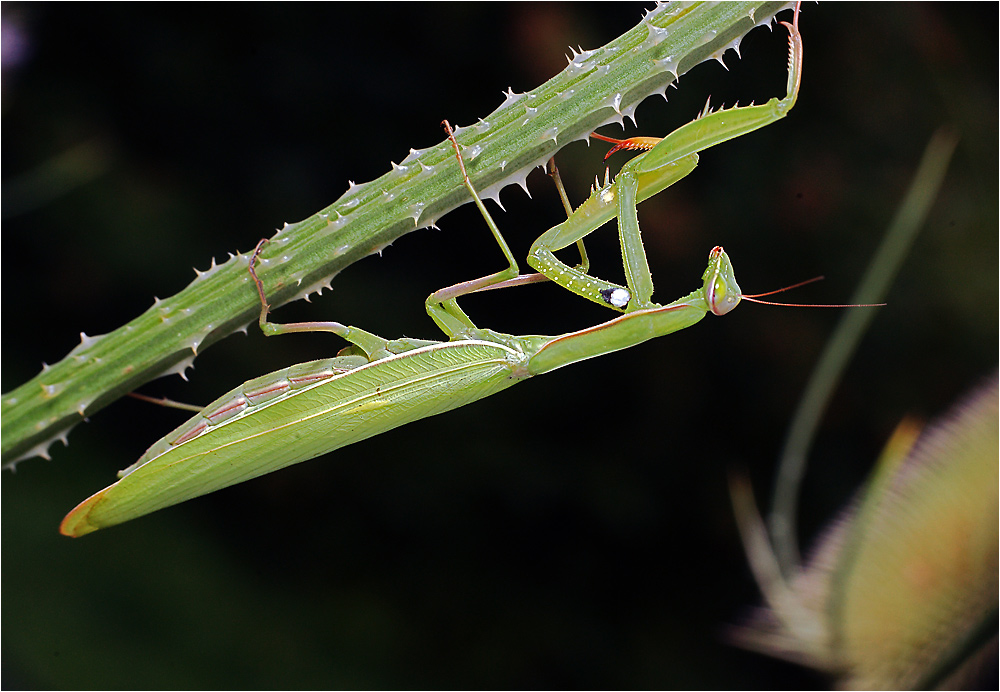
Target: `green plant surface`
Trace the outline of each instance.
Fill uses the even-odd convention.
[[[314,461],[75,542],[57,535],[58,521],[86,494],[101,488],[188,415],[122,399],[74,431],[69,448],[54,446],[51,461],[30,461],[2,478],[2,681],[7,688],[417,687],[814,688],[827,682],[810,672],[726,645],[719,633],[758,597],[739,546],[725,482],[730,463],[745,464],[755,488],[770,487],[787,422],[826,339],[841,316],[837,311],[742,305],[723,320],[706,319],[696,330],[552,373],[540,382],[367,441],[347,454]],[[8,392],[75,347],[79,332],[110,332],[190,282],[191,270],[328,205],[348,184],[378,178],[410,150],[441,143],[440,120],[469,125],[501,104],[504,90],[526,91],[566,67],[567,45],[594,48],[633,28],[647,7],[627,3],[393,5],[375,17],[369,5],[246,5],[220,20],[152,5],[3,4],[5,32],[10,10],[26,13],[32,57],[4,77],[4,133],[4,180],[94,137],[105,146],[104,174],[29,212],[4,219],[2,388]],[[948,123],[962,136],[939,200],[822,423],[804,488],[800,534],[803,544],[851,497],[901,416],[937,414],[995,365],[997,337],[997,114],[995,5],[805,4],[802,96],[786,120],[705,153],[695,173],[638,209],[658,299],[689,291],[712,245],[724,244],[747,292],[764,291],[823,273],[828,279],[787,297],[806,303],[849,300],[934,131]],[[276,309],[277,321],[336,319],[387,336],[438,338],[422,302],[436,288],[497,270],[503,263],[476,210],[467,205],[372,257],[348,266],[321,297]],[[637,109],[638,135],[663,135],[691,119],[706,103],[759,102],[784,92],[785,37],[759,28],[725,59],[730,71],[710,60]],[[266,338],[251,326],[248,335],[224,340],[200,356],[187,378],[157,379],[141,391],[201,404],[262,373],[335,353],[342,343],[331,335]],[[547,333],[596,324],[606,312],[555,287],[541,285],[471,296],[462,304],[478,324],[511,333]],[[528,177],[530,199],[517,187],[500,193],[506,213],[487,203],[519,258],[538,235],[565,215],[549,181],[537,171]],[[583,200],[608,148],[574,141],[557,155],[572,200]],[[588,242],[595,273],[612,278],[621,260],[613,227]],[[648,434],[624,436],[587,406],[629,406]]]
[[[457,133],[474,185],[484,198],[495,197],[503,187],[525,180],[531,169],[543,164],[562,146],[587,137],[594,128],[632,116],[641,99],[657,91],[662,92],[686,70],[739,44],[740,37],[758,24],[766,24],[783,3],[678,3],[653,9],[633,29],[595,51],[573,52],[565,70],[527,94],[509,90],[500,107]],[[70,429],[124,394],[165,373],[185,373],[197,355],[218,340],[246,326],[257,313],[256,298],[246,275],[247,253],[229,254],[229,260],[217,265],[214,258],[181,293],[155,303],[139,317],[107,335],[81,335],[80,343],[66,357],[2,398],[2,450],[4,467],[33,456],[46,456],[55,439],[66,441]],[[412,149],[379,178],[368,183],[352,183],[337,201],[298,223],[283,224],[261,257],[270,260],[270,269],[260,271],[275,306],[331,288],[332,277],[360,258],[381,252],[400,236],[420,228],[435,227],[441,216],[468,200],[449,145],[444,141],[425,149]]]

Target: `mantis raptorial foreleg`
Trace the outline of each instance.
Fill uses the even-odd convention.
[[[793,23],[781,22],[790,31],[787,92],[783,99],[773,98],[763,105],[739,107],[706,113],[663,138],[640,137],[618,140],[593,133],[595,138],[616,143],[608,155],[620,149],[649,150],[625,164],[615,180],[596,187],[588,200],[575,211],[567,221],[549,230],[534,242],[527,261],[533,268],[569,290],[599,304],[624,312],[642,309],[650,305],[653,287],[635,216],[635,205],[678,181],[695,169],[698,161],[697,152],[768,125],[784,117],[796,102],[801,78],[803,48],[798,26],[799,7],[796,5]],[[619,229],[627,287],[593,277],[576,267],[570,267],[555,257],[554,252],[580,240],[615,216],[619,218]]]

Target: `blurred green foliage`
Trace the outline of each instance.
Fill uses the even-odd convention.
[[[730,464],[747,466],[756,488],[769,487],[786,423],[836,313],[746,305],[722,320],[556,373],[465,409],[394,431],[362,445],[78,541],[59,537],[56,524],[75,503],[103,486],[184,415],[122,400],[73,432],[71,446],[3,476],[3,686],[8,687],[816,687],[811,673],[725,646],[720,630],[756,598],[729,511],[725,475]],[[72,349],[80,331],[102,334],[187,284],[198,268],[330,203],[353,181],[371,180],[409,151],[440,140],[439,120],[466,125],[498,106],[505,88],[531,89],[565,65],[566,45],[594,48],[636,23],[642,5],[451,4],[445,5],[247,5],[217,16],[189,6],[3,4],[3,41],[4,391]],[[806,46],[802,96],[788,120],[705,153],[697,173],[639,208],[660,301],[692,290],[711,245],[724,244],[748,293],[822,274],[829,280],[796,296],[806,302],[840,302],[850,294],[935,128],[950,122],[963,136],[942,196],[826,418],[804,491],[803,542],[850,496],[903,414],[936,415],[995,364],[997,340],[997,6],[950,4],[806,5],[800,22]],[[275,319],[339,319],[387,336],[437,337],[421,302],[435,288],[497,269],[500,259],[475,209],[464,208],[341,274],[322,300],[285,307]],[[761,101],[784,90],[785,38],[760,29],[743,41],[741,61],[700,66],[662,98],[637,109],[640,134],[663,134],[695,116],[710,93],[714,103]],[[201,355],[187,385],[176,377],[151,384],[150,392],[202,403],[254,375],[334,352],[341,344],[321,335],[267,340],[251,329]],[[479,324],[514,333],[551,332],[592,324],[608,315],[551,286],[485,294],[465,306]],[[497,219],[518,255],[563,213],[549,182],[539,173],[528,179],[534,199],[512,188]],[[575,143],[558,156],[571,196],[581,201],[606,149]],[[620,260],[612,230],[591,248],[595,272],[611,276]]]

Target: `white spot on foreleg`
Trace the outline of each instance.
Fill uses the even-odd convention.
[[[604,289],[599,291],[602,298],[609,304],[617,308],[623,308],[627,306],[631,297],[629,291],[620,287]]]

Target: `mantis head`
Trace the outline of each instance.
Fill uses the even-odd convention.
[[[710,251],[708,268],[703,276],[704,284],[705,299],[712,313],[719,316],[727,314],[738,305],[742,297],[740,288],[736,281],[733,269],[730,260],[721,246],[716,246]]]
[[[819,276],[778,289],[759,294],[743,294],[736,281],[730,260],[721,246],[716,246],[710,251],[709,264],[703,276],[704,286],[704,298],[713,314],[721,316],[731,311],[744,299],[752,302],[769,305],[788,307],[825,307],[836,308],[859,307],[881,307],[886,303],[828,304],[815,304],[785,303],[760,300],[760,298],[799,287],[825,278]]]

